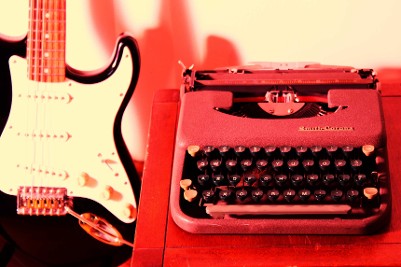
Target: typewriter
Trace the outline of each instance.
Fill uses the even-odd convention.
[[[386,138],[378,80],[373,69],[356,69],[352,67],[325,65],[314,63],[256,63],[248,65],[207,70],[195,70],[187,67],[183,72],[179,117],[176,136],[170,199],[172,218],[179,227],[191,233],[244,234],[367,234],[383,230],[389,221],[391,207],[390,181],[387,167]]]

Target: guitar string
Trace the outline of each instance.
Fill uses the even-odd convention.
[[[29,173],[31,177],[31,199],[34,199],[34,193],[35,175],[34,171],[33,171],[36,159],[36,146],[35,141],[32,136],[35,128],[37,113],[37,102],[35,102],[35,97],[37,89],[37,84],[38,52],[38,39],[37,33],[34,29],[38,28],[38,19],[39,13],[37,4],[38,4],[36,0],[31,0],[31,23],[32,21],[31,30],[31,38],[30,42],[31,48],[31,52],[30,79],[32,79],[32,86],[33,87],[29,86],[28,105],[28,125],[26,133],[27,133],[27,141],[32,149],[32,159],[29,163]],[[34,118],[31,117],[34,116]]]

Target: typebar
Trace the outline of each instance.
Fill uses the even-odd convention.
[[[206,205],[206,213],[215,218],[223,218],[227,215],[295,215],[309,215],[314,214],[325,215],[348,214],[351,210],[351,206],[346,204],[342,204],[332,205],[328,204],[316,205],[224,205]]]

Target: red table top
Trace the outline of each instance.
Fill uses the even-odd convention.
[[[401,87],[400,70],[387,70],[383,74],[382,86],[383,104],[387,134],[388,148],[388,155],[392,193],[392,217],[389,228],[380,233],[368,236],[308,235],[221,235],[191,234],[184,231],[174,223],[169,213],[169,199],[174,142],[177,119],[179,108],[179,90],[160,90],[155,94],[151,117],[151,121],[146,159],[143,172],[141,194],[133,255],[132,260],[132,266],[291,266],[320,266],[324,265],[351,266],[358,266],[401,265],[401,221],[397,219],[401,214],[401,198],[397,196],[398,190],[401,186],[400,174],[401,170],[401,152],[399,154],[401,126]]]

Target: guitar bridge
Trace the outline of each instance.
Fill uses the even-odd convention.
[[[22,186],[18,188],[17,201],[17,214],[22,215],[40,215],[59,216],[67,214],[67,207],[72,207],[72,198],[67,197],[67,188],[45,187],[36,187]]]

